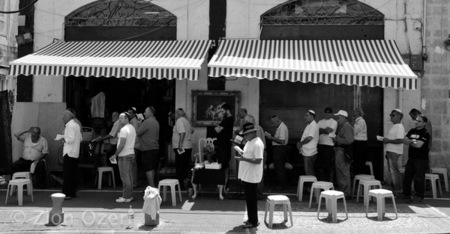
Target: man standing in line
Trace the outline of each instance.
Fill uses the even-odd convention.
[[[135,152],[134,154],[135,156],[132,161],[133,184],[133,186],[135,189],[138,185],[138,176],[137,157],[140,157],[140,141],[137,139],[135,139],[135,147],[134,145]],[[137,118],[136,113],[137,111],[135,107],[132,107],[127,111],[130,117],[130,123],[134,128],[136,132],[139,127],[140,125],[140,120]]]
[[[257,130],[252,123],[244,123],[242,133],[247,142],[244,147],[242,155],[235,157],[239,162],[239,168],[238,177],[242,182],[244,186],[248,220],[244,224],[243,228],[251,228],[259,226],[257,210],[257,185],[262,180],[263,168],[262,161],[263,159],[264,145],[260,138],[257,135]]]
[[[234,134],[236,135],[240,134],[239,133],[242,129],[242,127],[245,122],[245,118],[248,114],[247,109],[242,107],[238,109],[238,111],[237,118],[234,124],[235,129]]]
[[[308,175],[316,176],[315,170],[316,164],[315,164],[317,156],[317,146],[319,138],[319,128],[315,120],[315,113],[312,109],[305,113],[305,118],[307,125],[304,130],[301,139],[297,144],[297,148],[303,157],[305,174]]]
[[[431,150],[432,144],[432,140],[433,134],[431,121],[428,119],[426,123],[425,128],[428,132],[430,134],[430,138],[428,146],[429,148],[429,150]],[[422,116],[422,113],[418,110],[414,108],[409,112],[409,114],[413,121],[415,121],[417,117],[418,116]],[[429,168],[428,169],[429,171]]]
[[[335,115],[338,123],[337,134],[335,138],[335,155],[336,175],[338,186],[340,190],[344,193],[346,197],[351,197],[351,181],[350,174],[351,156],[352,152],[351,145],[354,140],[354,134],[353,129],[351,125],[348,121],[348,116],[347,112],[343,110],[339,110]]]
[[[336,136],[337,122],[332,117],[333,109],[327,106],[324,111],[326,117],[318,122],[319,130],[318,155],[316,162],[317,168],[316,173],[319,181],[326,181],[334,183],[335,175],[335,160],[334,143],[330,136]]]
[[[266,163],[267,157],[266,145],[265,134],[263,129],[260,125],[256,124],[255,117],[254,119],[253,115],[247,114],[244,119],[244,123],[250,123],[254,124],[254,125],[257,130],[257,137],[259,137],[263,143],[264,144],[263,163],[263,168]],[[264,169],[263,171],[263,176],[260,183],[258,185],[258,199],[263,198],[264,182]]]
[[[141,157],[142,166],[146,174],[147,181],[149,186],[155,187],[155,181],[154,183],[155,175],[155,171],[158,165],[159,151],[159,132],[160,126],[154,115],[156,110],[151,106],[146,108],[144,113],[145,119],[141,124],[137,132],[137,136],[140,141]]]
[[[367,153],[366,149],[367,145],[367,126],[365,120],[363,119],[364,111],[360,108],[356,108],[353,113],[354,121],[354,136],[355,140],[353,144],[353,155],[354,163],[353,167],[354,175],[363,174],[368,174],[367,169],[365,164],[367,159]]]
[[[118,203],[127,203],[132,201],[133,199],[132,195],[133,191],[133,182],[132,165],[132,161],[135,156],[134,145],[135,145],[136,133],[134,127],[130,123],[130,115],[126,112],[119,114],[119,119],[122,125],[119,135],[118,143],[116,152],[111,158],[117,161],[122,182],[123,185],[122,196],[115,200]]]
[[[66,196],[65,199],[69,200],[76,197],[77,175],[78,165],[78,161],[80,150],[80,144],[82,139],[81,130],[81,126],[74,120],[75,116],[71,111],[67,110],[63,114],[63,120],[65,124],[64,134],[63,143],[64,141],[63,154],[63,182],[64,180],[62,191]]]
[[[429,158],[429,152],[428,143],[431,137],[425,127],[427,123],[427,118],[423,116],[418,115],[415,119],[415,123],[416,127],[410,130],[407,134],[404,140],[404,144],[409,145],[408,161],[405,167],[405,179],[404,183],[403,192],[404,198],[409,199],[413,202],[419,202],[424,199],[425,179],[426,168],[428,164]],[[416,197],[412,196],[411,191],[411,185],[414,179],[414,188]]]
[[[231,157],[231,142],[233,135],[233,129],[234,119],[231,113],[229,104],[225,103],[221,107],[224,111],[223,118],[219,125],[214,128],[217,134],[218,152],[218,162],[221,163],[221,170],[225,170],[225,180],[224,185],[227,186],[229,175],[229,165]]]
[[[273,136],[267,132],[265,134],[268,139],[272,141],[272,152],[274,167],[275,172],[278,186],[277,185],[276,190],[282,190],[287,188],[287,182],[285,168],[285,164],[287,160],[288,146],[287,146],[289,138],[288,128],[281,120],[276,114],[270,118],[272,123],[277,129],[275,135]]]
[[[390,118],[393,124],[386,137],[384,137],[383,142],[385,144],[386,156],[388,167],[390,173],[393,190],[394,194],[398,196],[402,191],[402,180],[398,162],[403,153],[403,147],[405,132],[404,128],[401,122],[403,115],[402,111],[399,109],[395,109],[390,113]]]
[[[183,109],[181,107],[175,111],[175,117],[176,121],[173,129],[172,142],[172,146],[175,153],[176,167],[176,174],[180,184],[181,188],[184,189],[186,184],[189,182],[188,175],[190,168],[189,168],[191,160],[192,146],[191,135],[192,137],[193,130],[189,121],[186,117],[186,115]]]

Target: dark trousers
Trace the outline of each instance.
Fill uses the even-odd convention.
[[[334,148],[333,146],[323,145],[318,145],[318,154],[315,165],[316,165],[316,175],[318,180],[321,181],[326,181],[331,182],[333,183],[335,179],[335,153]]]
[[[258,225],[257,205],[257,183],[250,183],[243,181],[242,182],[244,186],[246,204],[247,208],[248,222],[254,225]]]
[[[12,175],[16,172],[24,172],[24,171],[28,172],[30,171],[30,167],[33,161],[22,159],[24,158],[20,158],[12,164],[12,170],[11,175]]]
[[[285,165],[287,158],[288,147],[284,145],[276,145],[272,147],[273,159],[275,174],[277,179],[276,183],[280,186],[287,186],[287,181],[286,176]]]
[[[46,175],[47,171],[45,159],[41,159],[38,164],[37,164],[34,172],[36,185],[37,188],[46,188]],[[11,177],[12,179],[12,175],[16,172],[30,172],[30,167],[33,162],[33,161],[22,159],[24,158],[19,158],[19,160],[18,160],[12,164],[12,172]]]
[[[405,167],[405,171],[403,187],[403,192],[405,196],[410,196],[411,194],[411,185],[414,180],[414,188],[416,195],[420,197],[420,198],[424,198],[425,182],[425,177],[426,169],[428,164],[428,160],[424,159],[408,159],[408,161]]]
[[[369,170],[365,164],[367,159],[367,153],[366,149],[367,145],[367,141],[359,141],[355,140],[353,143],[353,164],[352,162],[353,169],[353,173],[354,175],[363,174],[370,174]]]
[[[192,149],[185,149],[185,152],[181,154],[177,153],[177,149],[174,149],[176,162],[176,174],[180,184],[180,187],[184,188],[184,181],[188,178],[189,170],[190,170],[191,156]]]
[[[76,197],[77,178],[78,164],[78,160],[79,159],[70,157],[66,154],[63,158],[63,183],[62,194],[63,192],[66,196],[75,197]]]

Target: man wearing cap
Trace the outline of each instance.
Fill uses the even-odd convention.
[[[318,180],[325,181],[334,182],[335,172],[335,160],[334,143],[330,136],[336,136],[337,122],[332,117],[333,110],[329,107],[324,108],[325,118],[318,122],[319,130],[318,152],[318,156],[316,162],[317,168],[316,172]]]
[[[270,118],[272,123],[277,129],[275,135],[273,136],[266,131],[265,135],[268,139],[272,141],[272,154],[274,166],[275,173],[276,175],[277,181],[276,181],[278,185],[276,189],[279,190],[287,188],[287,183],[285,171],[285,165],[287,158],[288,147],[287,146],[289,138],[288,128],[281,120],[276,114]]]
[[[238,179],[240,179],[244,186],[248,220],[244,224],[243,228],[251,228],[259,226],[257,211],[257,185],[262,180],[263,168],[263,162],[264,145],[261,139],[257,135],[257,130],[253,123],[244,123],[242,133],[247,141],[244,147],[243,154],[235,157],[239,162]]]
[[[317,156],[317,147],[319,136],[319,129],[317,124],[315,121],[315,113],[313,110],[309,110],[309,111],[305,113],[305,118],[307,125],[304,130],[301,139],[297,144],[298,151],[303,155],[305,174],[315,176],[315,163]]]
[[[405,129],[401,122],[403,115],[402,111],[399,109],[395,109],[390,113],[390,118],[393,124],[388,133],[387,136],[384,137],[383,142],[385,145],[387,163],[389,172],[391,177],[391,181],[393,189],[395,195],[399,195],[402,191],[402,179],[400,171],[398,162],[403,153],[403,145],[405,133]]]
[[[350,173],[351,157],[352,151],[350,147],[354,140],[354,135],[353,128],[348,121],[348,113],[343,110],[339,110],[335,115],[337,119],[338,124],[336,137],[334,138],[335,146],[335,157],[336,173],[336,177],[339,189],[344,193],[346,197],[351,197],[351,184]]]

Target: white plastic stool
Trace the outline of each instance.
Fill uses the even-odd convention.
[[[373,175],[374,175],[373,169],[373,165],[372,162],[368,161],[364,164],[369,167],[370,170],[370,174]]]
[[[357,193],[356,202],[358,203],[360,195],[360,188],[363,187],[364,206],[368,201],[368,194],[370,189],[375,186],[379,189],[381,189],[382,188],[381,183],[380,181],[373,179],[363,179],[359,181],[359,183]]]
[[[334,187],[333,183],[329,182],[322,181],[318,181],[313,183],[311,188],[309,204],[309,208],[311,208],[311,206],[313,194],[314,193],[316,189],[329,190],[333,190],[334,188]],[[317,199],[319,194],[317,194],[316,197],[316,201],[317,203]]]
[[[301,175],[303,176],[299,176],[299,178],[297,190],[297,195],[299,199],[299,201],[302,201],[304,184],[306,182],[317,182],[317,178],[315,176],[305,175]]]
[[[10,181],[7,188],[5,204],[6,205],[8,200],[10,189],[12,190],[16,185],[18,189],[17,195],[18,201],[18,205],[21,206],[22,206],[23,202],[23,186],[26,185],[27,187],[27,194],[31,196],[32,202],[34,202],[32,186],[31,180],[29,179],[15,179]]]
[[[441,184],[440,182],[439,175],[435,174],[431,174],[427,173],[425,175],[425,185],[427,180],[430,180],[432,188],[433,198],[435,199],[437,198],[436,185],[437,184],[439,188],[441,198],[442,196],[443,198]]]
[[[32,183],[32,177],[30,172],[29,172],[23,171],[25,172],[15,172],[12,177],[12,180],[19,179],[29,179]],[[15,191],[15,188],[17,187],[13,187],[10,192],[10,196],[12,196]],[[31,189],[33,189],[33,186],[31,182]]]
[[[346,215],[346,220],[348,219],[348,215],[345,197],[344,193],[340,191],[330,190],[325,191],[321,192],[319,200],[317,215],[318,220],[319,218],[322,198],[325,198],[326,205],[328,213],[329,214],[331,214],[332,218],[332,222],[336,223],[337,221],[337,200],[339,199],[343,199],[344,207]]]
[[[167,200],[166,199],[166,190],[167,186],[170,186],[171,190],[172,202],[172,206],[176,206],[176,186],[178,186],[178,190],[180,201],[181,203],[182,201],[180,185],[178,179],[163,179],[165,180],[161,180],[158,185],[158,188],[161,192],[161,187],[163,187],[163,201]]]
[[[355,175],[353,182],[352,191],[352,198],[353,196],[356,191],[356,186],[357,182],[358,182],[362,179],[374,179],[376,178],[372,175],[361,174]]]
[[[264,221],[266,223],[267,213],[270,208],[269,221],[268,225],[271,229],[273,225],[273,216],[275,205],[279,204],[283,205],[284,217],[284,221],[286,222],[288,221],[287,212],[288,210],[289,212],[291,227],[293,226],[293,222],[291,205],[290,201],[288,197],[283,195],[271,195],[267,197]]]
[[[378,221],[382,221],[383,220],[385,213],[385,198],[391,198],[393,203],[394,208],[396,217],[395,219],[399,218],[398,217],[396,205],[394,196],[392,192],[392,191],[384,189],[375,189],[369,191],[369,199],[372,196],[376,198],[377,206]],[[368,202],[366,204],[366,217],[368,217],[368,209],[370,201],[368,198]]]
[[[443,176],[445,188],[448,193],[449,191],[449,186],[448,177],[448,173],[446,168],[440,168],[435,167],[431,168],[431,173],[438,174],[442,174]]]
[[[104,166],[106,167],[98,167],[97,170],[97,174],[95,180],[96,183],[98,178],[98,189],[101,189],[102,187],[102,181],[103,173],[107,173],[111,176],[109,177],[108,178],[109,186],[111,186],[111,179],[113,183],[113,186],[115,189],[116,185],[115,180],[114,171],[113,167],[108,167]]]

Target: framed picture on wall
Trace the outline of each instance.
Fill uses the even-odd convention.
[[[192,93],[193,108],[192,115],[192,122],[194,126],[214,126],[218,124],[222,120],[223,112],[221,106],[226,103],[230,105],[232,115],[236,118],[238,109],[240,105],[240,91],[207,91],[193,90]]]

